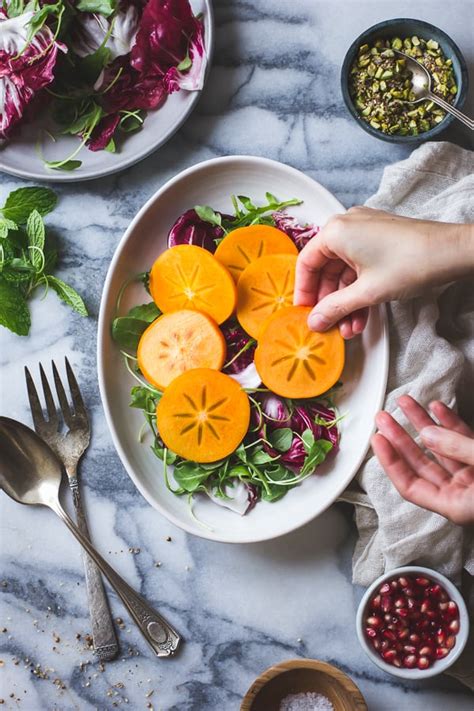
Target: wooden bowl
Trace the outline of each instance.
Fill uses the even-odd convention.
[[[278,711],[280,703],[287,695],[308,692],[314,692],[323,694],[330,700],[334,707],[335,711],[367,711],[367,705],[359,689],[351,679],[339,669],[327,663],[316,660],[295,659],[283,662],[269,668],[257,678],[247,692],[242,702],[240,711]]]

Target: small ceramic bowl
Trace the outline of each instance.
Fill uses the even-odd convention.
[[[366,654],[376,665],[389,674],[406,679],[422,679],[435,676],[447,670],[460,656],[466,644],[469,634],[469,617],[463,597],[454,584],[443,575],[432,569],[416,566],[405,566],[391,571],[379,577],[366,591],[359,605],[356,620],[356,629],[359,641]],[[412,669],[394,666],[385,662],[372,647],[366,638],[364,621],[366,617],[368,604],[377,588],[385,582],[406,575],[425,577],[438,583],[443,587],[451,599],[457,604],[459,611],[459,631],[456,637],[456,643],[446,657],[436,660],[429,668],[422,670],[416,668]]]
[[[347,108],[360,127],[370,134],[382,140],[394,143],[416,143],[427,140],[431,140],[442,132],[454,121],[454,117],[449,114],[438,124],[429,130],[416,136],[388,135],[379,130],[374,128],[360,117],[359,113],[352,100],[349,89],[349,79],[350,69],[357,54],[359,47],[365,43],[370,44],[378,38],[409,37],[414,35],[427,39],[432,39],[438,42],[446,57],[452,60],[458,91],[453,105],[459,109],[464,103],[468,87],[468,76],[466,64],[462,54],[455,42],[442,30],[424,21],[407,18],[398,18],[384,21],[372,26],[357,37],[351,45],[344,59],[341,72],[341,87],[343,98]]]
[[[316,660],[295,659],[283,662],[268,669],[257,678],[247,692],[242,702],[240,711],[277,711],[282,701],[289,695],[310,692],[320,693],[330,700],[335,711],[367,711],[367,705],[359,689],[349,677],[337,668],[327,663]]]

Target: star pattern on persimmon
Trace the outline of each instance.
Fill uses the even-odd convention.
[[[177,265],[176,269],[179,275],[181,281],[178,281],[168,274],[166,278],[177,289],[176,293],[170,295],[170,299],[182,299],[181,303],[182,307],[200,300],[205,305],[210,306],[210,303],[204,298],[202,294],[212,289],[214,285],[210,284],[199,285],[199,278],[201,270],[199,264],[196,264],[193,270],[189,276],[184,272],[180,265]]]
[[[218,422],[231,422],[229,417],[219,414],[219,409],[227,402],[228,398],[224,397],[216,399],[208,398],[207,387],[203,386],[199,400],[196,400],[184,393],[183,396],[188,406],[180,412],[174,414],[174,417],[184,421],[180,434],[181,435],[191,432],[196,435],[198,445],[202,444],[204,434],[207,430],[217,441],[222,439],[216,428]]]
[[[257,287],[250,287],[250,290],[261,297],[260,302],[250,310],[254,311],[271,308],[271,313],[275,313],[276,311],[284,306],[292,304],[293,296],[293,287],[290,282],[291,270],[288,269],[283,280],[283,284],[279,287],[272,276],[270,272],[265,272],[270,286],[265,289]]]
[[[322,340],[318,338],[318,334],[311,332],[307,333],[302,340],[296,329],[287,326],[284,339],[276,339],[275,343],[279,345],[283,351],[287,351],[283,355],[275,359],[270,365],[275,366],[286,363],[289,367],[286,376],[287,381],[291,381],[299,368],[303,368],[312,380],[316,380],[317,375],[314,369],[315,364],[325,365],[326,361],[315,352],[323,346]]]

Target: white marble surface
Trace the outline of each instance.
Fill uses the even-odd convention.
[[[313,657],[333,662],[350,674],[365,694],[371,711],[472,709],[472,697],[456,682],[443,678],[416,684],[391,679],[368,662],[358,645],[354,629],[355,608],[362,592],[351,585],[351,554],[355,537],[348,510],[337,506],[300,531],[271,543],[230,547],[187,536],[160,517],[135,490],[112,447],[99,400],[95,360],[96,319],[105,272],[119,238],[137,209],[167,178],[195,162],[221,154],[252,153],[278,159],[302,169],[328,187],[347,206],[364,201],[376,188],[384,165],[406,156],[409,150],[372,139],[355,126],[346,113],[339,92],[339,69],[345,49],[360,30],[390,16],[416,16],[444,28],[464,51],[473,72],[472,2],[462,0],[447,4],[446,0],[385,2],[292,0],[220,0],[216,1],[216,53],[210,81],[194,115],[166,147],[127,172],[101,181],[60,188],[60,205],[47,222],[57,235],[62,257],[61,272],[85,294],[92,317],[85,321],[59,304],[53,295],[33,303],[33,327],[29,339],[0,332],[1,413],[30,423],[22,367],[68,355],[76,368],[93,417],[93,441],[81,468],[94,541],[121,573],[174,622],[186,639],[182,654],[174,660],[156,660],[129,621],[115,595],[110,595],[114,616],[123,618],[120,659],[101,671],[82,641],[89,630],[82,566],[77,545],[49,511],[21,508],[1,495],[1,574],[0,643],[2,708],[30,711],[111,710],[117,707],[173,711],[234,711],[255,676],[271,664],[292,657]],[[4,175],[0,177],[0,196],[23,183]],[[467,134],[460,129],[448,136],[467,144]],[[38,664],[48,678],[33,671]]]

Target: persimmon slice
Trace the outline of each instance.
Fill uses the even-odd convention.
[[[254,338],[258,338],[261,327],[270,316],[280,309],[289,306],[293,303],[293,296],[296,260],[297,256],[286,254],[276,254],[262,257],[253,262],[245,269],[240,278],[238,284],[237,317],[243,329]]]
[[[344,364],[344,341],[336,327],[324,333],[317,333],[310,330],[306,322],[312,307],[293,306],[281,310],[269,319],[261,331],[258,346],[255,352],[255,365],[264,384],[271,390],[282,397],[295,398],[315,397],[329,390],[338,380],[342,372]]]
[[[171,450],[180,456],[193,461],[202,463],[216,461],[229,455],[238,447],[248,430],[250,419],[250,404],[246,394],[235,380],[221,372],[208,369],[198,368],[187,372],[175,379],[166,389],[157,407],[157,427],[164,444]]]
[[[283,231],[268,225],[254,225],[236,229],[225,236],[216,249],[215,256],[229,271],[236,282],[246,267],[258,258],[271,254],[297,254],[298,250],[290,238]]]
[[[144,332],[140,339],[137,351],[138,365],[145,378],[156,387],[161,390],[167,387],[176,377],[193,368],[208,368],[220,370],[224,364],[226,353],[226,344],[224,336],[213,319],[205,313],[189,310],[180,310],[164,314],[156,319]]]
[[[236,290],[234,282],[229,272],[209,251],[194,245],[178,245],[164,251],[154,263],[150,273],[150,292],[156,304],[164,313],[184,308],[202,311],[208,314],[219,324],[227,320],[234,311],[236,302]]]

